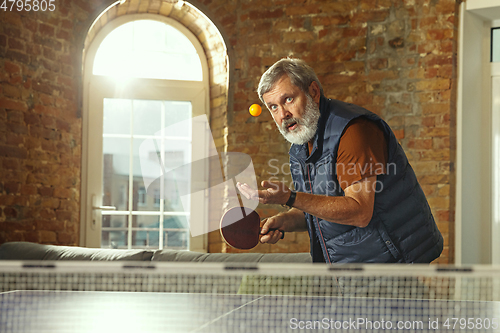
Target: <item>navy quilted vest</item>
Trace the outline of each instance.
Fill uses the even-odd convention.
[[[336,175],[336,160],[340,137],[345,127],[352,119],[363,116],[377,123],[384,132],[388,143],[387,173],[377,177],[376,191],[373,215],[368,227],[362,228],[332,223],[305,213],[311,240],[311,254],[314,262],[324,261],[334,263],[380,263],[393,262],[416,263],[429,263],[441,254],[443,247],[443,238],[437,227],[424,194],[402,148],[388,125],[376,115],[358,106],[322,97],[320,103],[321,116],[311,155],[307,155],[307,145],[292,145],[290,152],[290,167],[295,189],[299,191],[321,195],[336,196],[344,195]]]

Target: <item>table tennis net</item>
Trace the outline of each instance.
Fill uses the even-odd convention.
[[[99,332],[104,326],[95,322],[97,308],[113,300],[106,308],[115,307],[123,314],[135,319],[133,323],[122,317],[108,319],[116,324],[127,322],[120,332],[148,332],[284,332],[305,329],[373,331],[385,329],[397,329],[415,331],[463,330],[473,332],[499,331],[500,324],[500,270],[493,266],[460,267],[429,265],[356,265],[280,264],[173,263],[146,264],[142,263],[44,262],[0,262],[0,332],[7,332],[36,332],[41,332],[45,326],[48,332]],[[71,296],[71,304],[86,306],[74,311],[67,309],[57,322],[46,322],[47,312]],[[128,305],[123,298],[131,295],[136,298]],[[144,326],[136,327],[137,322],[143,322]],[[90,300],[99,300],[98,305]]]

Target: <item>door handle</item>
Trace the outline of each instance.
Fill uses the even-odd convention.
[[[114,206],[92,206],[92,209],[95,210],[101,210],[112,211],[118,209]]]
[[[91,211],[92,209],[92,220],[91,227],[92,229],[96,229],[98,216],[98,211],[102,211],[103,210],[108,211],[112,211],[117,209],[116,207],[112,206],[104,206],[100,205],[97,201],[98,197],[94,194],[93,193],[91,203],[92,201]]]

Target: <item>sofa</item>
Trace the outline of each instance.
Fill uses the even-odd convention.
[[[312,262],[311,257],[309,253],[268,253],[264,254],[258,253],[203,253],[187,251],[169,250],[148,250],[136,249],[132,250],[112,249],[102,249],[52,245],[48,245],[26,242],[10,242],[0,245],[0,260],[18,260],[22,261],[57,260],[105,261],[141,261],[164,262],[230,262],[253,263],[308,263]]]
[[[15,267],[15,261],[22,261],[21,272],[28,272],[32,274],[32,268],[36,270],[42,269],[41,277],[46,273],[52,275],[53,261],[65,261],[57,264],[58,268],[69,269],[68,273],[74,271],[75,276],[65,277],[58,277],[69,279],[64,285],[59,284],[51,287],[60,290],[81,290],[82,286],[86,286],[89,278],[93,274],[92,270],[97,268],[99,272],[104,268],[112,270],[113,274],[109,273],[101,274],[100,279],[106,281],[102,276],[107,276],[114,281],[118,278],[124,281],[120,284],[102,282],[92,286],[90,290],[97,291],[149,291],[166,292],[194,292],[190,285],[196,285],[196,292],[246,293],[265,292],[269,293],[278,288],[283,288],[284,283],[289,288],[292,283],[290,279],[278,279],[256,275],[257,271],[245,271],[244,267],[251,267],[258,263],[289,263],[307,264],[312,262],[310,253],[201,253],[188,251],[166,250],[150,250],[136,249],[132,250],[87,248],[72,246],[46,245],[27,242],[10,242],[0,245],[0,292],[21,289],[36,290],[40,288],[40,281],[36,279],[28,279],[20,278],[5,271],[5,267]],[[200,265],[200,274],[186,274],[182,279],[168,278],[168,274],[162,278],[168,280],[153,282],[147,273],[158,273],[156,268],[153,272],[149,272],[150,265],[138,264],[138,262],[158,263],[162,268],[160,272],[172,272],[176,275],[178,270],[183,268],[187,262],[207,263]],[[243,269],[236,278],[234,274],[210,275],[204,275],[207,267],[219,267],[219,263],[227,263],[228,267]],[[292,282],[302,288],[302,278],[295,278]],[[114,264],[106,265],[110,261],[124,261],[123,266]],[[85,261],[89,262],[77,269],[77,261]],[[50,261],[47,265],[38,263],[30,264],[38,261]],[[202,279],[203,283],[198,283],[196,279]],[[90,270],[82,273],[81,268]],[[168,266],[160,264],[168,262]],[[129,279],[132,273],[133,281]],[[146,274],[134,274],[138,272]]]

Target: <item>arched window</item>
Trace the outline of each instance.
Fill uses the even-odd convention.
[[[196,49],[190,40],[176,28],[163,22],[151,20],[137,20],[122,25],[107,35],[98,48],[93,67],[93,74],[117,77],[128,77],[172,80],[203,81],[202,65]]]
[[[208,113],[208,66],[202,47],[192,33],[178,22],[165,17],[147,14],[122,16],[108,23],[95,37],[86,53],[84,73],[84,110],[83,117],[84,165],[86,197],[86,211],[85,246],[94,247],[172,249],[187,249],[203,251],[206,246],[206,236],[191,237],[189,226],[191,219],[206,219],[207,202],[197,202],[195,206],[188,200],[181,201],[180,194],[183,188],[192,188],[190,169],[172,179],[162,177],[166,170],[189,164],[192,160],[193,144],[193,131],[188,120]],[[155,147],[149,151],[142,147]]]

